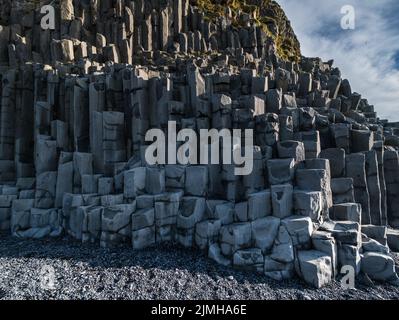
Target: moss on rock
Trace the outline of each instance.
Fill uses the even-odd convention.
[[[288,61],[300,61],[301,55],[300,44],[291,26],[290,22],[282,9],[276,1],[270,0],[191,0],[191,3],[203,11],[208,19],[214,20],[222,16],[226,16],[231,13],[232,19],[232,25],[238,27],[242,24],[241,16],[245,13],[249,19],[262,27],[265,32],[274,40],[278,56],[282,59]]]

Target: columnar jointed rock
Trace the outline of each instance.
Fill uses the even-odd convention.
[[[377,118],[374,107],[351,89],[350,84],[330,62],[300,57],[299,45],[283,12],[274,1],[252,0],[247,2],[257,6],[243,5],[244,1],[235,1],[230,10],[225,10],[226,2],[180,0],[168,1],[63,1],[56,9],[61,19],[53,31],[39,29],[40,12],[14,7],[9,17],[0,16],[0,230],[9,230],[14,236],[36,238],[66,233],[84,243],[92,242],[108,248],[125,244],[139,250],[164,242],[174,242],[188,248],[197,247],[218,263],[260,273],[278,280],[291,278],[295,272],[309,284],[318,287],[328,284],[338,273],[338,267],[349,265],[375,279],[398,283],[387,245],[396,252],[399,248],[397,231],[386,226],[399,227],[399,160],[398,125]],[[241,164],[222,162],[232,150],[223,150],[216,142],[230,142],[219,139],[208,146],[200,139],[195,150],[219,151],[219,162],[205,163],[203,158],[177,164],[177,149],[185,142],[168,129],[171,124],[178,129],[192,129],[197,133],[204,129],[253,130],[253,142],[246,133],[233,141],[251,142],[252,171],[244,177],[234,174]],[[157,141],[167,154],[152,154],[163,161],[155,165],[146,158],[148,129],[161,129],[172,143]]]

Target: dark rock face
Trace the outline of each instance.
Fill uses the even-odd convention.
[[[67,233],[84,243],[93,242],[109,248],[130,242],[135,250],[165,242],[177,242],[186,247],[198,247],[220,264],[255,271],[278,280],[290,278],[296,273],[312,285],[319,287],[331,282],[342,266],[352,266],[355,272],[366,272],[370,278],[398,283],[387,243],[387,227],[399,227],[398,200],[399,187],[398,124],[379,119],[372,105],[351,89],[349,81],[341,78],[339,69],[316,58],[300,58],[299,44],[281,8],[274,1],[238,1],[218,2],[178,0],[160,1],[80,1],[64,0],[56,6],[56,30],[41,30],[39,9],[42,2],[28,1],[37,11],[26,11],[27,2],[3,1],[0,30],[0,111],[0,227],[18,237],[39,238]],[[249,129],[253,129],[252,170],[247,176],[235,175],[238,165],[218,163],[206,164],[193,161],[188,164],[149,165],[144,153],[150,143],[144,139],[148,130],[158,128],[167,133],[170,121],[179,129]],[[397,249],[398,234],[390,230],[388,243],[393,251]],[[219,19],[215,15],[221,6],[225,9]],[[239,140],[251,140],[248,135]]]

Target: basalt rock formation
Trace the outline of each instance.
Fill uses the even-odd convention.
[[[83,242],[96,242],[105,247],[131,244],[134,249],[142,249],[166,241],[203,250],[218,263],[262,273],[275,279],[288,279],[296,274],[312,285],[320,288],[338,275],[342,266],[352,266],[356,274],[364,272],[372,279],[399,284],[390,252],[399,248],[399,193],[399,124],[379,119],[372,105],[358,93],[352,91],[350,83],[330,61],[301,57],[299,43],[283,11],[275,1],[261,0],[195,0],[102,0],[22,1],[0,0],[0,183],[0,228],[18,237],[36,238],[57,236],[66,233]],[[144,139],[149,129],[158,128],[167,132],[169,121],[175,121],[178,129],[254,129],[253,172],[243,177],[234,174],[235,164],[181,164],[149,165],[144,155],[149,142]],[[40,7],[50,3],[55,9],[55,29],[42,29]]]

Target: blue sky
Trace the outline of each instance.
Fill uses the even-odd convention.
[[[334,58],[335,66],[339,67],[344,77],[349,79],[352,89],[368,99],[370,104],[374,104],[380,118],[386,118],[392,121],[399,121],[399,0],[277,0],[287,14],[300,41],[303,55],[311,57],[320,57],[326,61]],[[355,10],[355,30],[344,30],[339,26],[342,17],[341,8],[345,5],[352,5]]]

